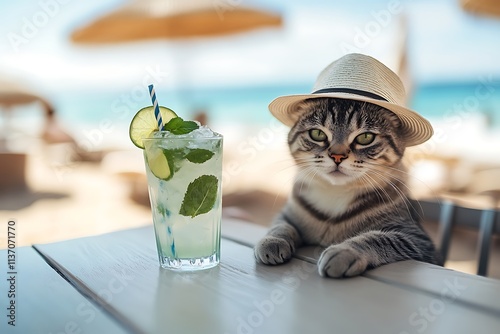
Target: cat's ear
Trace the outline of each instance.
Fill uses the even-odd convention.
[[[391,112],[388,117],[389,117],[389,121],[394,130],[393,131],[394,135],[398,137],[398,141],[400,148],[406,148],[407,146],[407,135],[403,127],[403,124],[400,118]]]
[[[311,103],[306,100],[305,101],[301,101],[296,107],[296,111],[301,115],[302,115],[308,112],[311,108]]]
[[[400,118],[395,114],[391,112],[388,115],[389,120],[392,126],[397,129],[401,129],[402,125],[402,122]]]
[[[300,124],[303,123],[306,118],[315,110],[315,106],[313,102],[309,100],[304,100],[297,104],[295,112],[299,116],[296,122],[293,127],[295,127]]]
[[[294,133],[296,132],[297,128],[301,128],[302,120],[304,116],[308,112],[310,108],[307,102],[303,101],[302,101],[295,106],[295,110],[294,112],[298,115],[300,115],[297,119],[296,121],[291,128],[289,132],[289,136]]]

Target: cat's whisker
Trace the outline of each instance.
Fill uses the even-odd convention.
[[[412,214],[411,211],[410,206],[412,206],[411,202],[406,193],[402,190],[392,181],[390,177],[388,177],[381,172],[377,170],[371,170],[371,172],[375,174],[381,178],[395,190],[402,199],[404,204],[405,204],[407,210],[410,215]],[[404,183],[399,180],[398,180],[400,184],[404,185],[407,189],[409,187]],[[423,216],[419,218],[423,219]]]
[[[369,171],[379,177],[383,181],[391,186],[395,191],[402,199],[406,207],[408,213],[411,215],[411,211],[408,205],[411,205],[411,203],[406,195],[404,191],[403,191],[388,177],[377,170],[372,168],[367,168]],[[368,173],[363,173],[361,176],[362,180],[369,182],[379,198],[385,203],[384,197],[388,199],[390,204],[394,204],[396,203],[390,194],[383,187],[377,186],[377,181],[373,177],[373,176]],[[404,182],[398,179],[399,183],[400,183],[406,186]],[[384,195],[386,196],[382,196],[382,192]],[[391,176],[388,172],[387,174]]]
[[[367,167],[368,170],[373,173],[378,173],[378,174],[381,178],[382,176],[386,177],[386,180],[394,179],[398,181],[403,186],[407,189],[408,193],[411,193],[411,189],[406,183],[406,178],[401,177],[397,177],[392,173],[388,171],[383,169],[383,165],[374,164],[372,163],[368,163],[373,166],[381,167],[381,169],[379,169]],[[411,205],[411,202],[409,198],[405,194],[405,198],[406,198],[409,205]],[[394,169],[401,172],[403,174],[405,174],[410,175],[401,170],[393,168]],[[420,211],[421,212],[422,212],[422,208],[420,203],[418,203]],[[423,219],[424,218],[419,215],[421,214],[418,214],[421,219]]]
[[[287,161],[290,162],[290,165],[286,166],[280,168],[279,172],[284,172],[294,168],[300,169],[306,167],[313,167],[314,165],[314,161],[309,161],[306,160],[302,161],[298,161],[300,162],[294,161]]]
[[[307,165],[305,164],[290,164],[292,165],[281,167],[278,171],[278,172],[282,172],[289,171],[291,169],[300,169],[300,167],[307,167]]]
[[[410,176],[410,174],[405,170],[404,169],[391,166],[388,166],[380,163],[376,163],[369,161],[363,161],[364,164],[378,168],[379,167],[383,170],[385,171],[390,170],[397,173],[400,173],[406,176]]]
[[[398,172],[416,181],[420,184],[432,194],[433,194],[433,197],[439,201],[440,201],[439,196],[425,181],[419,178],[410,172],[397,168],[383,165],[371,162],[366,161],[364,162],[370,165],[380,167],[384,169],[390,169],[390,170]]]
[[[377,194],[382,200],[385,204],[386,203],[384,199],[383,198],[382,193],[388,200],[389,204],[393,204],[395,203],[391,196],[390,195],[385,189],[381,187],[376,185],[376,181],[371,175],[367,174],[363,175],[366,176],[368,180],[372,180],[370,181],[373,185],[373,188]]]
[[[316,167],[315,169],[312,165],[311,167],[304,169],[298,172],[298,176],[300,176],[300,174],[305,174],[305,175],[301,177],[297,177],[294,183],[294,184],[300,181],[301,183],[300,187],[299,192],[302,192],[303,187],[306,182],[308,177],[310,177],[311,181],[317,174]]]
[[[287,195],[289,191],[288,184],[295,181],[292,181],[295,179],[295,175],[291,175],[290,177],[282,182],[282,184],[281,188],[277,192],[275,202],[278,197],[284,195],[282,196],[286,196]]]
[[[274,209],[276,206],[277,201],[280,196],[283,195],[281,192],[282,191],[278,192],[277,192],[274,199],[272,207]]]
[[[403,185],[411,194],[411,189],[406,183],[406,178],[402,176],[398,176],[393,173],[383,169],[384,168],[378,169],[376,168],[366,167],[368,171],[376,173],[381,176],[387,176],[387,179],[393,179],[397,181]],[[400,171],[403,175],[408,173],[402,173],[404,172],[404,171],[397,169],[394,170]],[[382,165],[378,165],[378,166],[383,167]],[[375,166],[375,163],[371,165]]]
[[[368,175],[361,175],[361,179],[367,183],[369,183],[371,187],[368,187],[368,185],[365,185],[365,187],[367,191],[372,190],[376,193],[378,198],[385,204],[386,203],[384,197],[379,190],[375,185]]]

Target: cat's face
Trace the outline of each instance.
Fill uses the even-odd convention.
[[[400,127],[400,121],[396,115],[385,109],[373,104],[356,101],[337,99],[322,98],[306,100],[300,107],[303,115],[289,132],[288,141],[290,149],[299,169],[299,175],[305,178],[319,177],[335,185],[346,185],[350,184],[367,185],[378,183],[380,179],[385,179],[391,167],[400,162],[404,152],[405,146]]]

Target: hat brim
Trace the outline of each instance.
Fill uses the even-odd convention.
[[[298,105],[306,99],[327,98],[333,98],[353,100],[371,103],[382,107],[394,113],[400,118],[405,135],[406,145],[411,146],[420,144],[431,138],[433,134],[433,128],[429,121],[415,112],[407,108],[388,102],[354,94],[344,93],[326,93],[322,94],[302,94],[283,96],[274,99],[269,105],[269,109],[273,116],[287,126],[292,127],[297,121],[301,115],[298,110]]]

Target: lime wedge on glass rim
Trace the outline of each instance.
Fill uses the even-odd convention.
[[[144,150],[143,138],[148,138],[153,132],[158,131],[158,127],[153,106],[149,106],[139,110],[135,115],[132,120],[130,124],[129,133],[130,138],[134,145]],[[172,110],[168,108],[160,106],[159,108],[163,120],[163,124],[167,123],[174,118],[178,115]]]

